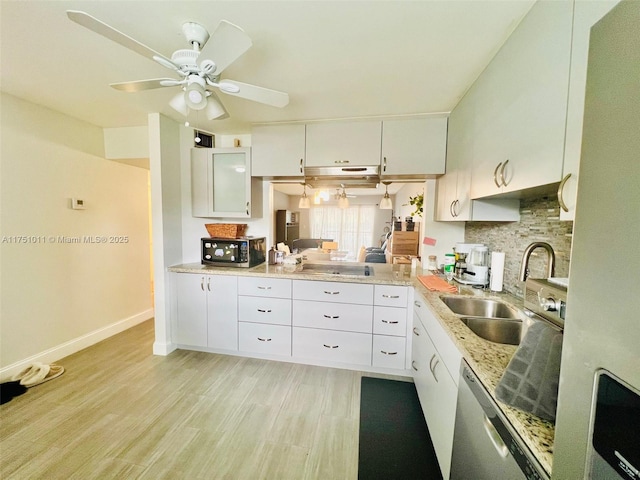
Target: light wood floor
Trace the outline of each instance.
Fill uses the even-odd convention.
[[[361,372],[179,350],[166,357],[152,355],[153,324],[151,320],[59,361],[67,369],[62,376],[32,388],[23,395],[0,407],[0,478],[7,479],[239,479],[357,479],[360,388]]]

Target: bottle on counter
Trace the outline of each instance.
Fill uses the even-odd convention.
[[[276,263],[276,253],[275,246],[272,246],[268,253],[268,264],[271,265],[275,265]]]
[[[433,274],[437,274],[438,272],[437,256],[435,255],[429,255],[428,257],[428,261],[427,270],[431,272]]]
[[[455,271],[456,257],[454,253],[445,253],[444,268],[444,273],[448,281],[452,281]]]

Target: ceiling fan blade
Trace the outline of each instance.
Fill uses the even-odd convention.
[[[281,108],[285,106],[289,103],[289,95],[286,93],[257,86],[233,80],[225,79],[217,84],[220,90],[226,94],[236,96],[261,103]]]
[[[150,59],[157,61],[165,66],[174,65],[175,69],[179,69],[170,59],[132,38],[90,15],[85,12],[73,10],[67,10],[67,15],[69,19],[88,29],[105,37],[133,51]],[[161,60],[154,59],[156,57]]]
[[[118,90],[130,93],[146,90],[167,87],[180,85],[180,84],[184,83],[178,80],[167,78],[161,78],[157,79],[142,80],[129,82],[114,83],[110,84],[111,87]]]
[[[209,120],[220,119],[224,119],[229,117],[228,113],[218,97],[214,92],[208,92],[211,94],[208,98],[207,105],[205,109],[205,114]]]
[[[217,76],[252,46],[252,42],[249,36],[239,27],[229,22],[222,20],[205,45],[201,50],[198,61],[211,60],[216,64],[216,68],[213,74]]]

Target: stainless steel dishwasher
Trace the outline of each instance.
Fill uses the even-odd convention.
[[[515,480],[519,479],[540,480],[549,478],[542,467],[516,433],[471,369],[463,359],[461,369],[461,378],[459,383],[450,479],[455,480]]]

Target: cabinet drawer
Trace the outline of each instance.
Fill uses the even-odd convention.
[[[293,280],[293,298],[301,300],[325,301],[327,302],[373,305],[373,285],[349,283],[313,281]]]
[[[293,327],[293,357],[308,358],[326,361],[362,365],[371,365],[372,341],[371,334],[314,329],[314,328]]]
[[[287,325],[291,325],[291,299],[250,296],[238,296],[238,302],[239,314],[238,321],[261,323]]]
[[[374,294],[374,304],[376,305],[398,307],[407,307],[408,287],[401,286],[379,285],[375,285]]]
[[[401,337],[378,335],[373,335],[373,348],[372,363],[374,367],[380,367],[400,369],[404,369],[406,345],[406,337]]]
[[[291,298],[291,280],[260,277],[238,277],[238,291],[239,295],[259,296],[283,298]]]
[[[239,351],[287,356],[291,356],[291,327],[278,325],[271,325],[255,323],[239,322]]]
[[[303,327],[368,333],[372,333],[373,306],[324,302],[319,302],[299,300],[293,300],[293,325]]]
[[[374,306],[374,315],[373,332],[376,334],[400,336],[405,337],[406,335],[406,325],[407,309],[405,308]]]

